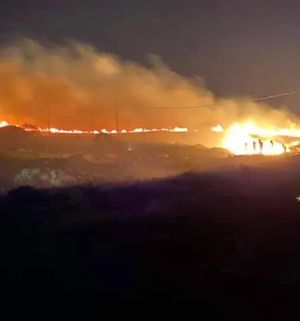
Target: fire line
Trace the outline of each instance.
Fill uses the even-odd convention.
[[[94,130],[90,130],[70,129],[72,130],[65,129],[61,129],[53,127],[48,128],[36,127],[29,127],[23,126],[16,124],[11,124],[6,121],[0,121],[0,128],[2,127],[13,126],[18,127],[30,132],[52,133],[53,134],[71,134],[78,135],[82,134],[86,135],[93,134],[121,134],[140,133],[161,132],[182,133],[186,133],[189,131],[187,127],[182,127],[160,128],[149,128],[151,129],[143,128],[136,128],[129,130],[121,129],[123,130],[111,129],[113,130],[104,129]]]

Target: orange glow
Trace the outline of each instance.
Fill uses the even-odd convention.
[[[110,130],[106,129],[93,130],[89,130],[71,129],[72,130],[55,128],[54,127],[46,128],[39,127],[35,128],[17,125],[18,124],[10,124],[6,121],[0,121],[0,128],[8,126],[15,126],[23,129],[26,131],[33,132],[50,133],[55,134],[80,135],[84,134],[85,135],[107,134],[125,134],[142,133],[161,132],[182,133],[186,133],[189,131],[187,127],[159,128],[161,129],[154,128],[152,129],[142,128],[136,128],[129,130],[122,129],[119,132],[115,129]]]
[[[266,128],[260,127],[250,121],[246,123],[233,123],[228,129],[224,130],[224,135],[222,143],[222,147],[226,148],[232,153],[236,155],[279,155],[290,152],[290,148],[298,143],[295,141],[288,144],[282,142],[283,137],[296,138],[300,137],[300,130],[294,129],[282,129]],[[216,128],[220,129],[222,126],[218,127],[216,126],[211,129],[216,132],[223,132],[220,130],[216,131]]]

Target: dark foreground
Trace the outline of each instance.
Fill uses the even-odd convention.
[[[1,291],[14,300],[16,295],[25,298],[33,293],[41,298],[71,293],[83,296],[82,300],[77,300],[71,311],[78,309],[87,315],[99,312],[104,302],[116,304],[130,302],[150,303],[197,302],[198,312],[212,316],[218,315],[223,319],[257,320],[288,319],[297,308],[299,299],[300,271],[300,203],[295,200],[300,190],[300,174],[296,166],[288,168],[256,169],[244,168],[237,170],[211,174],[188,174],[172,179],[119,186],[80,187],[45,190],[23,187],[13,190],[0,199],[1,271],[0,275]]]

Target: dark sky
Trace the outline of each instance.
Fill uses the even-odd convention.
[[[247,94],[255,96],[261,96],[300,88],[300,1],[237,0],[101,0],[0,0],[0,39],[1,43],[24,36],[63,43],[65,39],[71,38],[91,43],[101,50],[115,53],[123,57],[143,62],[148,53],[158,54],[175,71],[188,75],[201,75],[205,80],[208,87],[218,95],[234,95]],[[299,95],[277,99],[271,102],[280,105],[285,104],[300,112]]]

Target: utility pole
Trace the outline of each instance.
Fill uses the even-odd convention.
[[[50,143],[49,139],[50,141],[50,111],[48,106],[47,109],[46,115],[47,119],[47,131],[48,135],[47,133],[48,138],[46,140],[46,152],[49,153],[50,148],[49,148]]]
[[[115,122],[117,133],[119,133],[119,117],[118,106],[116,102],[115,105]]]
[[[48,133],[50,133],[50,113],[49,108],[48,106],[47,113],[47,125]]]

